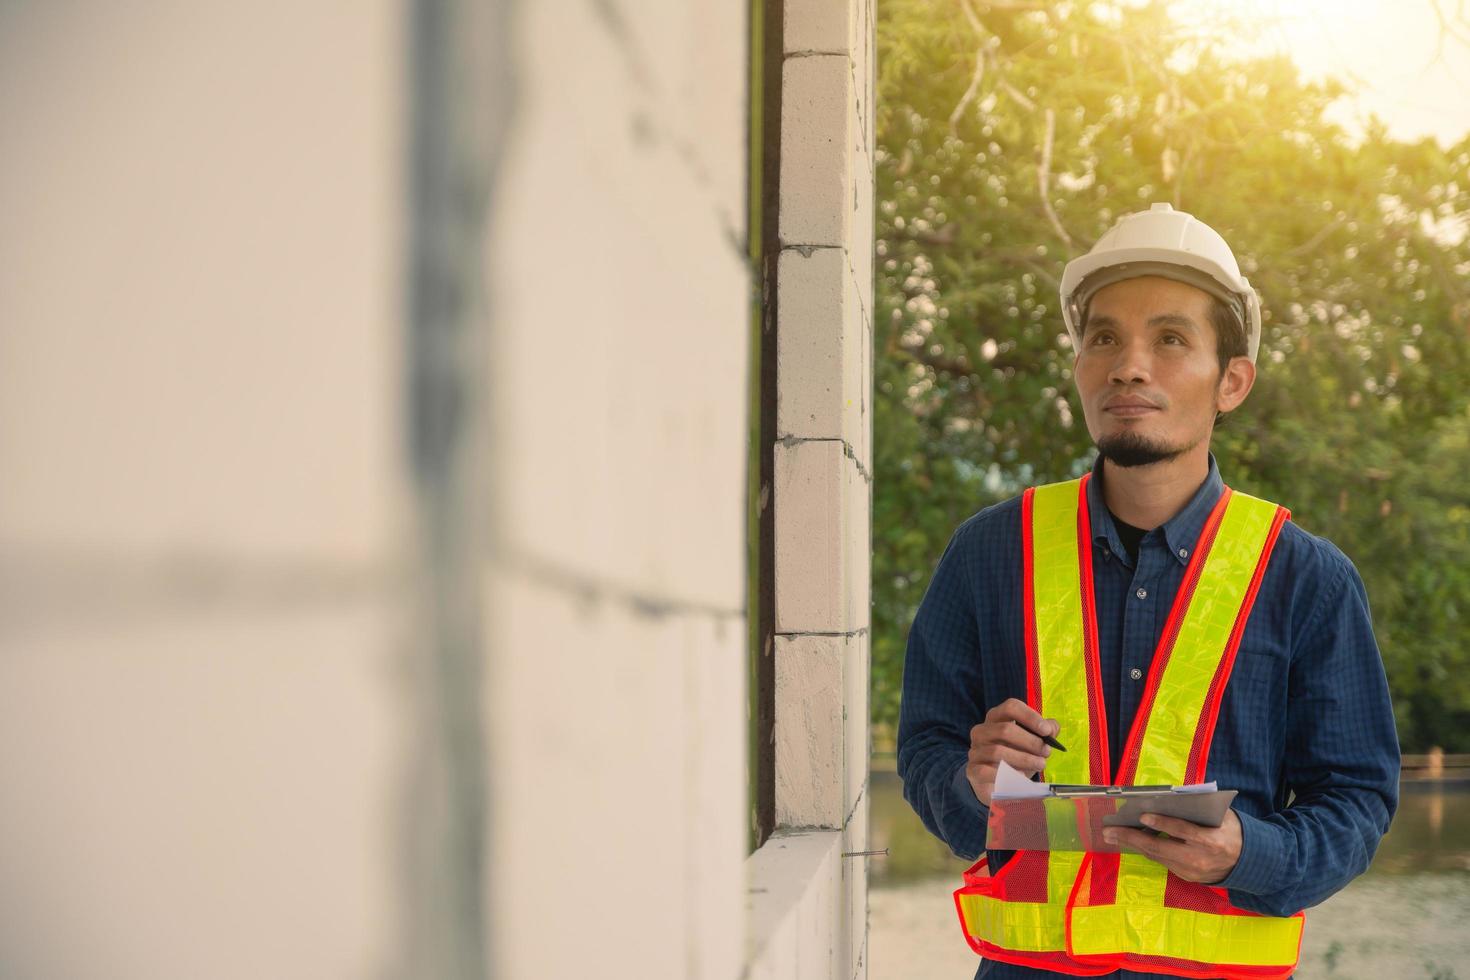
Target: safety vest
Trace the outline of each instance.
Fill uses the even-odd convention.
[[[954,900],[970,947],[984,957],[1079,976],[1097,976],[1120,968],[1188,977],[1277,980],[1291,976],[1298,959],[1305,915],[1265,916],[1233,906],[1223,888],[1185,881],[1146,856],[1057,850],[1020,850],[992,877],[984,856],[966,871]],[[1142,699],[1124,749],[1116,785],[1202,784],[1216,721],[1244,626],[1288,510],[1227,488],[1204,524],[1153,657]],[[1109,784],[1111,769],[1099,659],[1091,558],[1092,544],[1084,478],[1030,489],[1023,495],[1022,512],[1027,704],[1058,721],[1069,747],[1049,756],[1043,778],[1051,782]]]

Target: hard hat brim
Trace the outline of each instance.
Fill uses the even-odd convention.
[[[1249,358],[1254,364],[1258,352],[1261,330],[1260,299],[1246,277],[1237,274],[1205,256],[1184,250],[1155,247],[1136,247],[1110,250],[1081,256],[1068,263],[1064,270],[1060,289],[1063,317],[1075,349],[1080,350],[1085,303],[1096,290],[1108,284],[1130,278],[1155,275],[1174,279],[1218,295],[1222,293],[1233,297],[1241,304]],[[1092,275],[1115,267],[1129,270],[1115,277],[1107,276],[1087,282]],[[1078,292],[1086,283],[1087,289],[1085,295]],[[1173,269],[1182,270],[1177,274],[1170,274]]]

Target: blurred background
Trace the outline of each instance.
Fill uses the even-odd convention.
[[[925,832],[901,798],[892,759],[907,628],[946,540],[965,517],[1032,484],[1079,476],[1095,459],[1070,379],[1071,352],[1056,304],[1060,270],[1122,214],[1161,200],[1200,216],[1229,240],[1265,307],[1260,380],[1251,397],[1216,433],[1213,446],[1228,484],[1290,505],[1296,523],[1339,544],[1363,574],[1394,700],[1406,772],[1401,810],[1369,873],[1309,915],[1299,977],[1464,977],[1470,949],[1460,924],[1470,909],[1470,492],[1461,476],[1470,465],[1470,65],[1470,19],[1464,4],[1231,0],[1131,3],[887,0],[879,5],[873,715],[873,829],[894,852],[873,871],[872,976],[963,975],[968,956],[923,930],[953,908],[936,881],[956,881],[963,865]]]

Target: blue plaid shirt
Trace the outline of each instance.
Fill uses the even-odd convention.
[[[1244,836],[1238,864],[1219,885],[1240,908],[1283,917],[1319,903],[1365,871],[1398,805],[1399,748],[1385,674],[1372,630],[1366,593],[1356,568],[1337,547],[1288,521],[1282,529],[1245,630],[1223,700],[1204,779],[1239,792],[1233,803]],[[908,636],[897,742],[897,765],[905,797],[927,828],[964,859],[976,860],[984,848],[988,814],[965,777],[970,729],[994,706],[1011,697],[1026,700],[1019,496],[975,513],[957,528],[940,558]],[[1153,654],[1198,535],[1224,486],[1212,454],[1206,479],[1181,512],[1142,538],[1136,564],[1131,561],[1102,497],[1102,461],[1096,463],[1088,489],[1102,681],[1111,746],[1122,746],[1141,699]],[[1064,976],[985,959],[976,977],[992,980]],[[1012,852],[990,851],[991,871],[1002,867]],[[1123,970],[1110,975],[1124,978],[1156,976]]]

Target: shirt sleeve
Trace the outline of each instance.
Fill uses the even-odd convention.
[[[1231,901],[1239,907],[1269,915],[1285,916],[1322,902],[1366,870],[1397,808],[1400,753],[1386,677],[1372,629],[1366,592],[1358,572],[1339,550],[1337,572],[1307,622],[1291,660],[1283,776],[1294,797],[1286,808],[1263,818],[1236,811],[1242,830],[1242,850],[1234,870],[1216,886],[1228,889]]]
[[[903,795],[929,831],[945,842],[956,855],[971,861],[984,850],[988,810],[978,799],[965,774],[969,748],[969,729],[984,720],[982,680],[978,668],[979,646],[975,609],[960,543],[967,525],[961,525],[946,545],[909,631],[903,672],[897,740],[897,770],[903,784]]]

